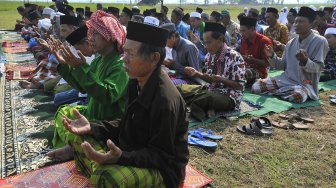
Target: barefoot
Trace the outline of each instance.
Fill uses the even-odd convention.
[[[19,84],[22,88],[27,89],[36,89],[36,88],[33,83],[29,82],[25,80],[21,81],[20,80]]]
[[[209,118],[214,117],[216,115],[215,110],[211,109],[210,110],[209,109],[207,113]]]
[[[51,158],[55,159],[59,161],[66,161],[70,160],[74,158],[74,152],[72,148],[68,145],[65,146],[61,148],[57,149],[56,149],[52,151],[47,153],[47,155]]]

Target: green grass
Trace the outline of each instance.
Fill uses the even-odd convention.
[[[0,1],[0,19],[1,17],[0,25],[0,29],[13,29],[17,19],[21,19],[19,15],[16,10],[17,7],[22,5],[22,2],[18,2]],[[228,5],[211,5],[207,6],[201,5],[197,5],[200,6],[209,14],[213,11],[220,11],[224,9],[228,9],[231,13],[232,20],[237,20],[237,15],[243,11],[244,6]],[[74,7],[83,7],[87,6],[91,7],[91,11],[96,9],[96,4],[78,3],[70,3]],[[187,12],[192,12],[196,10],[196,5],[186,5],[182,4],[182,8]],[[153,8],[155,7],[159,12],[160,6],[159,4],[155,6],[138,6],[142,11],[146,9]],[[104,7],[113,6],[118,7],[122,11],[123,5],[121,4],[103,4]],[[293,7],[297,5],[275,5],[273,6],[279,9],[285,6],[289,7]],[[167,4],[170,11],[180,5]],[[51,1],[48,3],[36,3],[39,5],[44,6],[48,6],[52,5]],[[259,9],[265,5],[260,5],[254,6],[248,5],[248,7],[253,7]],[[124,5],[130,7],[130,5]],[[315,5],[318,7],[319,5]]]
[[[212,187],[336,187],[336,159],[335,155],[336,143],[335,134],[336,136],[335,118],[336,110],[335,106],[330,105],[328,95],[336,93],[335,91],[330,91],[319,94],[323,104],[321,107],[316,107],[292,110],[288,113],[299,112],[304,115],[315,119],[315,123],[309,131],[302,131],[275,129],[272,137],[268,138],[242,135],[236,131],[236,126],[249,123],[250,117],[243,118],[238,121],[231,121],[224,119],[220,119],[207,127],[217,134],[223,135],[224,139],[218,142],[219,146],[215,152],[211,153],[195,147],[190,147],[190,158],[189,162],[200,171],[213,179]],[[0,2],[0,28],[5,28],[9,29],[14,27],[15,19],[19,18],[15,8],[21,4],[19,3]],[[232,6],[225,6],[231,11],[233,19],[244,7]],[[208,14],[213,10],[221,10],[224,6],[202,6]],[[181,6],[188,12],[193,11],[196,6],[185,5]],[[279,119],[277,114],[266,115],[273,121]],[[87,4],[75,4],[74,7],[83,7]],[[169,5],[171,11],[177,5]],[[150,7],[141,6],[142,10]],[[93,10],[95,9],[93,4],[91,6]],[[123,5],[116,5],[120,8]]]

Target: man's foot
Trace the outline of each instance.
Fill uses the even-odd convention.
[[[32,83],[25,80],[21,81],[20,80],[19,84],[22,88],[27,89],[35,89],[36,88]]]
[[[215,110],[211,109],[210,110],[209,109],[207,113],[209,118],[214,117],[216,114]]]
[[[72,148],[70,147],[72,146],[67,145],[61,148],[57,149],[56,149],[47,153],[47,155],[51,158],[55,159],[59,161],[66,161],[70,160],[74,158],[74,152]]]

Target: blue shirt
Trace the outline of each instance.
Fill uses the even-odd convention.
[[[180,23],[176,26],[176,30],[179,34],[180,36],[186,39],[188,39],[187,32],[189,30],[190,26],[189,26],[183,22],[181,20]]]

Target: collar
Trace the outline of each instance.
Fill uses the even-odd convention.
[[[141,105],[147,109],[150,107],[151,103],[153,100],[155,93],[156,93],[160,83],[161,70],[161,66],[154,70],[144,86],[136,98],[136,101]],[[137,79],[136,81],[131,84],[134,84],[132,88],[139,88]],[[132,92],[134,92],[133,90]]]

